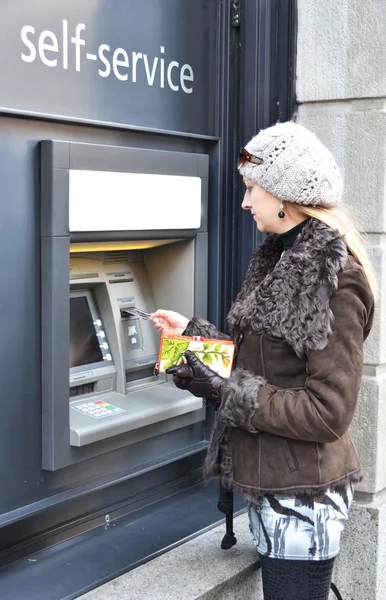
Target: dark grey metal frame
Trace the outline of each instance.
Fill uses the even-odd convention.
[[[112,240],[111,233],[93,235],[88,233],[71,236],[69,229],[69,173],[72,169],[87,170],[197,176],[202,179],[202,222],[199,230],[133,232],[129,231],[119,232],[119,239],[145,239],[176,238],[196,236],[195,285],[195,311],[203,316],[207,314],[208,266],[208,233],[207,228],[208,200],[208,179],[209,159],[207,155],[199,154],[46,140],[41,142],[41,201],[42,333],[42,467],[47,470],[55,470],[112,450],[111,440],[100,442],[91,449],[70,448],[69,407],[69,266],[71,241],[100,240]],[[153,425],[154,435],[163,432]],[[120,435],[117,448],[125,444]],[[185,424],[182,416],[181,424]]]

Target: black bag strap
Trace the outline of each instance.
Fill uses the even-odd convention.
[[[219,496],[218,505],[218,509],[225,514],[226,518],[226,532],[221,543],[221,549],[229,549],[238,542],[234,534],[233,529],[233,511],[234,503],[233,492],[225,488],[220,481]]]
[[[334,583],[331,583],[331,589],[334,593],[337,600],[343,600],[343,599],[337,587]]]

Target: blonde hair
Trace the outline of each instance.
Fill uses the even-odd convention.
[[[360,233],[352,221],[341,208],[312,207],[303,205],[297,205],[297,209],[303,214],[316,219],[326,224],[330,227],[338,232],[343,238],[353,256],[356,258],[363,268],[369,286],[374,296],[376,296],[377,290],[377,281],[369,258],[365,247],[365,243]]]

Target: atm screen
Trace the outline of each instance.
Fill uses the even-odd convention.
[[[88,299],[86,295],[80,295],[70,298],[70,368],[102,362],[104,358],[95,326]]]

